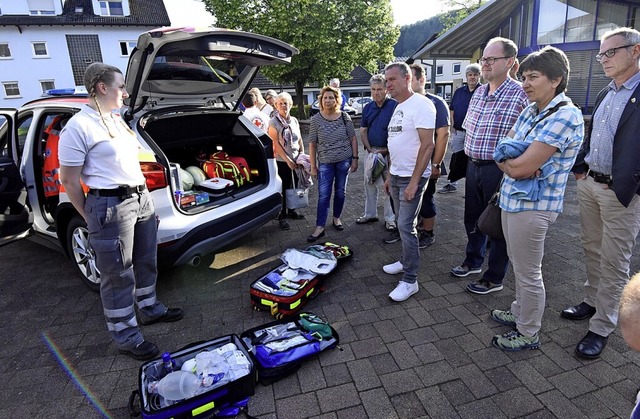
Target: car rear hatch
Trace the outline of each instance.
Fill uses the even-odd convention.
[[[127,69],[126,86],[130,97],[128,101],[129,114],[132,115],[146,105],[151,107],[183,105],[206,105],[235,103],[234,109],[261,66],[290,63],[292,56],[299,52],[296,48],[276,39],[261,35],[225,29],[214,29],[206,31],[198,31],[186,28],[176,29],[169,28],[150,31],[140,35],[137,45],[131,55]]]

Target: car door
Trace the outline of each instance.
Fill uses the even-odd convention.
[[[0,246],[4,245],[29,236],[31,232],[32,218],[28,208],[25,204],[26,194],[22,177],[19,169],[21,154],[20,138],[16,122],[17,111],[13,109],[0,109]]]

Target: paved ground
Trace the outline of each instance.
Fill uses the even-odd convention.
[[[568,188],[566,209],[548,234],[543,268],[548,298],[541,334],[541,350],[507,354],[490,346],[491,336],[507,330],[487,318],[490,308],[507,308],[514,296],[513,275],[510,270],[504,291],[486,296],[472,295],[464,290],[469,280],[456,279],[449,274],[451,267],[462,261],[466,238],[462,224],[463,192],[436,196],[439,207],[435,245],[421,252],[420,292],[404,303],[394,303],[386,297],[399,279],[382,273],[381,265],[397,260],[401,244],[383,245],[383,224],[355,225],[355,220],[362,212],[362,170],[349,178],[347,205],[343,218],[346,228],[342,233],[328,227],[326,240],[351,246],[356,255],[327,280],[326,291],[306,307],[331,321],[340,334],[343,351],[333,350],[306,364],[296,375],[269,386],[258,386],[250,405],[250,413],[263,418],[455,418],[505,418],[526,417],[595,418],[628,417],[640,382],[640,356],[629,350],[616,330],[600,361],[585,361],[574,357],[574,347],[587,331],[587,322],[572,322],[559,318],[561,308],[582,301],[581,285],[585,278],[573,181]],[[136,387],[140,363],[117,353],[106,332],[98,296],[85,288],[76,277],[70,263],[59,254],[25,240],[1,249],[0,310],[2,317],[0,355],[0,418],[56,417],[87,418],[106,416],[126,418],[128,396]],[[145,336],[165,350],[174,350],[195,341],[241,331],[271,320],[269,313],[252,311],[248,291],[250,282],[276,264],[278,256],[289,247],[306,247],[305,237],[313,230],[315,209],[307,209],[307,220],[293,221],[291,231],[281,231],[275,220],[241,241],[235,249],[219,255],[210,269],[181,268],[162,274],[157,292],[166,304],[185,308],[186,316],[182,322],[143,327]],[[632,271],[640,270],[638,247]]]

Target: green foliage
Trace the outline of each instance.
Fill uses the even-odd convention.
[[[277,83],[293,83],[296,88],[296,103],[301,110],[303,87],[313,81],[325,85],[331,77],[346,79],[358,64],[370,69],[375,68],[378,60],[388,63],[393,57],[393,46],[399,37],[399,29],[394,23],[389,0],[203,0],[206,9],[216,17],[218,27],[242,30],[271,36],[289,43],[299,49],[300,53],[292,58],[292,65],[268,67],[261,69],[267,77]]]
[[[486,2],[486,0],[447,0],[447,5],[451,8],[456,10],[443,15],[442,20],[445,32],[452,28],[476,10]]]

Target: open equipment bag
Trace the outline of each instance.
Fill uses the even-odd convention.
[[[325,278],[345,260],[351,257],[353,253],[350,248],[327,242],[321,245],[313,245],[302,251],[288,249],[282,256],[283,263],[256,279],[250,286],[250,293],[251,303],[255,310],[268,311],[277,319],[294,314],[300,310],[310,300],[316,297],[323,290]],[[307,266],[302,268],[302,264]]]

